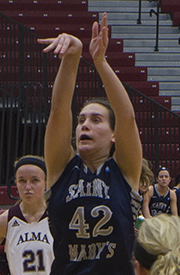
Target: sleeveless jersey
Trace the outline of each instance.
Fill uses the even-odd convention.
[[[154,186],[154,190],[152,198],[150,200],[149,205],[150,215],[152,216],[156,216],[162,213],[165,213],[170,214],[170,190],[168,187],[167,193],[165,195],[161,196],[158,192],[155,184]]]
[[[77,154],[69,163],[60,178],[51,188],[51,196],[49,200],[48,211],[51,231],[54,238],[54,250],[55,258],[52,267],[51,275],[81,275],[85,274],[98,275],[106,274],[117,275],[130,275],[134,274],[133,268],[131,262],[134,238],[133,217],[131,206],[132,201],[131,192],[131,188],[122,175],[119,168],[116,163],[112,158],[107,161],[93,174],[85,165]]]
[[[48,220],[46,211],[38,222],[28,223],[22,213],[18,204],[14,206],[9,209],[8,218],[8,223],[6,239],[5,248],[6,253],[11,275],[21,275],[25,274],[30,275],[49,275],[51,267],[52,262],[54,258],[53,249],[53,239],[49,229]]]

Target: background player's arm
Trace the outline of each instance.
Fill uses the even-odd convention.
[[[174,191],[170,190],[170,206],[172,215],[178,216],[177,207],[177,202],[176,193]]]
[[[0,241],[1,243],[6,236],[7,229],[8,217],[8,210],[7,210],[1,214],[0,215]]]
[[[149,204],[150,200],[153,195],[153,186],[150,186],[148,191],[144,194],[142,208],[142,213],[145,218],[149,218],[151,217],[149,209]]]

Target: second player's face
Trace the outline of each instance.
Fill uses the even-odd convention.
[[[141,182],[140,183],[140,187],[139,188],[142,194],[146,193],[148,191],[149,185],[150,184],[148,180]]]
[[[161,171],[160,171],[157,178],[157,182],[161,187],[165,187],[168,186],[171,180],[171,178],[169,172],[167,170],[163,170]]]
[[[24,201],[28,203],[34,203],[37,201],[42,199],[44,195],[45,187],[45,175],[42,169],[37,166],[27,164],[29,165],[24,165],[20,167],[19,168],[16,173],[16,184],[19,192],[20,198]]]

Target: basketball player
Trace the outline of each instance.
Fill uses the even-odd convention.
[[[172,214],[176,216],[177,216],[177,206],[176,193],[169,189],[169,184],[171,180],[171,178],[170,173],[168,169],[164,167],[160,167],[157,172],[157,174],[156,178],[157,184],[150,186],[147,193],[144,196],[142,207],[142,212],[145,218],[149,218],[152,216],[156,216],[162,213]]]
[[[88,274],[99,275],[103,274],[120,275],[130,275],[134,274],[131,262],[131,255],[134,241],[133,214],[135,202],[141,200],[138,193],[142,161],[142,149],[133,108],[128,96],[121,82],[109,65],[105,58],[105,54],[108,44],[108,37],[107,16],[104,12],[99,32],[97,21],[92,26],[92,37],[89,49],[95,66],[103,82],[107,96],[113,108],[113,112],[108,100],[96,99],[86,103],[79,114],[76,132],[76,139],[77,155],[71,146],[72,122],[71,105],[80,57],[82,50],[82,42],[72,35],[62,34],[55,38],[38,40],[39,43],[50,44],[43,52],[53,51],[62,59],[53,88],[51,110],[45,137],[45,157],[47,168],[47,183],[51,191],[48,209],[51,229],[55,241],[54,246],[55,258],[50,275],[79,274]],[[113,157],[109,156],[114,143],[116,148]]]
[[[133,254],[133,259],[136,271],[136,275],[173,275],[178,275],[180,270],[180,253],[179,249],[180,245],[180,218],[173,215],[163,214],[158,215],[149,219],[145,219],[139,231],[139,233],[135,243]]]
[[[18,275],[22,274],[33,275],[49,275],[52,262],[54,258],[53,249],[53,239],[49,230],[48,221],[46,210],[46,204],[44,198],[44,193],[46,186],[46,167],[43,159],[39,157],[29,155],[31,156],[24,156],[15,162],[15,181],[21,200],[22,201],[0,215],[0,238],[6,238],[5,247],[9,267],[11,275]]]
[[[175,179],[175,187],[174,185],[173,190],[176,194],[177,202],[178,215],[180,216],[180,174],[178,174]]]

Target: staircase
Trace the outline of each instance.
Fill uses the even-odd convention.
[[[161,13],[161,9],[160,7],[159,30],[159,36],[158,51],[156,51],[156,22],[158,17],[153,13],[157,11],[157,1],[152,1],[142,0],[141,17],[141,24],[137,24],[139,13],[139,0],[113,1],[102,1],[88,0],[88,10],[99,12],[99,20],[101,20],[102,14],[105,10],[108,15],[108,23],[111,27],[111,37],[116,38],[123,39],[123,51],[127,53],[130,52],[135,52],[135,66],[137,67],[141,66],[147,67],[147,81],[155,81],[159,82],[159,96],[171,97],[171,110],[178,112],[180,111],[180,49],[179,40],[180,32],[177,26],[173,26],[173,21],[171,20],[172,14],[165,13]],[[178,13],[176,13],[175,19],[176,19],[175,23],[180,22],[177,19]],[[154,10],[151,15],[150,14],[150,10]]]

